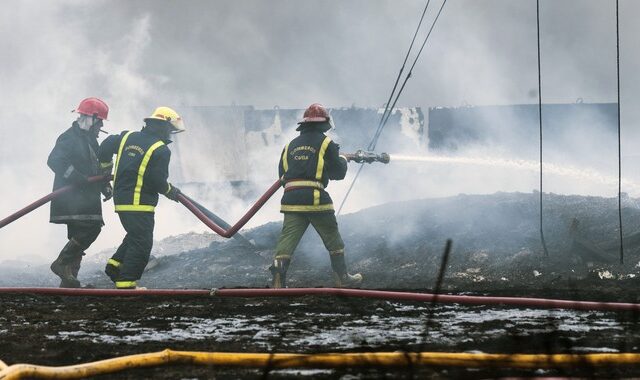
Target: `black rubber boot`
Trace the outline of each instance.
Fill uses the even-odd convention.
[[[272,288],[276,289],[281,288],[286,288],[286,274],[288,267],[290,263],[290,259],[274,259],[272,266],[269,268],[271,272],[273,277],[272,284]]]
[[[331,264],[334,274],[334,281],[337,288],[357,286],[363,281],[363,277],[360,273],[352,274],[354,275],[348,273],[346,266],[344,254],[341,252],[339,253],[331,253],[330,257],[331,259]]]
[[[83,249],[73,240],[69,240],[60,253],[57,259],[51,264],[50,269],[62,280],[59,287],[72,288],[79,288],[81,285],[75,274],[78,270],[74,271],[76,264],[79,271],[79,266],[83,253]]]
[[[69,265],[71,272],[72,276],[77,279],[78,275],[81,265],[82,258],[85,254],[83,251],[80,255],[70,260]],[[59,287],[64,288],[73,288],[81,286],[80,285],[79,279],[76,287],[76,283],[72,281],[69,282],[63,278],[59,286]]]

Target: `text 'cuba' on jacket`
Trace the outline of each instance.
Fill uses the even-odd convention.
[[[109,166],[115,153],[116,157],[114,168],[114,200],[116,212],[154,212],[158,202],[158,193],[166,194],[172,188],[168,182],[168,169],[171,153],[167,145],[171,141],[163,141],[160,137],[144,129],[140,131],[126,131],[118,135],[109,136],[100,146],[99,158],[102,166]]]
[[[54,191],[62,187],[75,184],[82,184],[51,201],[50,218],[50,223],[67,223],[75,221],[92,221],[103,223],[100,193],[101,183],[86,184],[86,178],[100,174],[97,154],[99,147],[96,137],[90,132],[82,130],[75,121],[71,127],[59,136],[53,149],[48,156],[47,164],[55,174],[53,189]]]
[[[339,146],[323,133],[313,128],[307,128],[302,130],[300,135],[287,144],[282,152],[279,165],[279,174],[284,183],[284,194],[281,201],[281,212],[334,212],[333,202],[326,190],[329,180],[340,180],[345,177],[347,169],[347,160],[339,156]]]

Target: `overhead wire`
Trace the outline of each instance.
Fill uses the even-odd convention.
[[[379,123],[374,134],[374,139],[382,125],[386,114],[389,110],[389,106],[391,103],[401,77],[404,70],[417,36],[422,24],[431,0],[427,0],[420,19],[415,31],[413,37],[395,81],[388,99],[385,104],[385,108],[380,118]],[[355,183],[364,167],[364,162],[359,167],[337,211],[338,216],[340,214],[345,203],[354,186]],[[371,150],[370,146],[372,145],[374,140],[372,139],[368,146],[367,150]]]
[[[370,150],[374,150],[377,144],[379,138],[390,117],[391,113],[404,89],[409,78],[412,76],[412,72],[425,47],[428,40],[438,20],[447,1],[448,0],[444,0],[423,42],[410,68],[408,73],[393,102],[386,117],[381,126],[376,133],[370,144],[368,148]]]
[[[617,126],[618,148],[618,210],[619,224],[620,252],[619,250],[620,258],[620,264],[624,264],[624,251],[623,236],[622,213],[622,201],[621,178],[621,107],[620,102],[621,98],[620,93],[620,49],[619,26],[619,1],[616,0],[615,4],[616,24],[616,61],[617,83]]]
[[[391,115],[394,108],[408,80],[412,75],[413,70],[438,20],[447,1],[443,1],[439,10],[431,25],[429,31],[424,39],[420,48],[397,94],[395,94],[396,89],[405,67],[407,61],[414,44],[416,37],[421,27],[425,15],[431,0],[428,0],[426,4],[406,55],[389,97],[375,133],[367,148],[370,151],[375,149],[378,140]],[[348,189],[337,211],[338,216],[340,214],[365,164],[361,164]],[[394,99],[394,94],[396,95]]]
[[[545,256],[549,257],[549,254],[544,237],[543,224],[543,133],[542,110],[542,106],[541,63],[540,32],[540,1],[536,0],[536,15],[537,37],[537,58],[538,80],[538,104],[539,126],[539,161],[540,165],[539,186],[539,223],[541,243]]]

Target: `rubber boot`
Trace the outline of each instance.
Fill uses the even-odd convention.
[[[120,262],[112,258],[110,259],[109,259],[105,267],[105,272],[110,279],[111,281],[115,283],[118,277],[120,272],[119,268],[121,264]]]
[[[81,265],[82,258],[85,254],[83,251],[82,254],[70,260],[69,265],[72,274],[77,280],[78,276],[78,275]],[[67,280],[63,279],[62,280],[59,287],[64,288],[69,288],[76,287],[74,282],[68,282]],[[80,284],[79,281],[78,284]]]
[[[74,274],[74,265],[73,263],[82,257],[82,248],[73,240],[69,240],[68,242],[61,251],[57,259],[51,264],[50,269],[62,280],[60,286],[63,287],[75,288],[80,287],[80,283]]]
[[[331,265],[333,270],[333,274],[335,285],[335,287],[339,288],[346,287],[351,287],[359,285],[363,281],[363,276],[359,273],[353,274],[349,274],[347,271],[344,254],[343,251],[339,253],[331,253],[330,257],[331,259]]]
[[[290,263],[290,259],[274,259],[272,266],[269,268],[271,272],[273,277],[272,284],[272,288],[276,289],[281,288],[286,288],[286,274],[288,267]]]

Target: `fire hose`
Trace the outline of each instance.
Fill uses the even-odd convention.
[[[1,220],[0,221],[0,228],[2,228],[16,220],[22,217],[43,205],[56,198],[74,189],[78,185],[70,185],[58,189],[51,193],[39,199],[20,210]],[[89,183],[105,182],[111,179],[111,176],[95,176],[87,178]]]
[[[236,297],[241,298],[319,296],[329,296],[363,298],[397,301],[440,303],[450,303],[479,306],[506,306],[532,308],[584,310],[626,312],[624,311],[640,312],[640,303],[603,302],[517,297],[506,297],[436,294],[426,293],[387,291],[360,289],[330,288],[294,288],[272,289],[267,288],[213,289],[158,289],[136,290],[113,289],[67,288],[58,288],[0,287],[0,294],[25,294],[67,296],[95,296],[99,297],[124,296],[130,297],[153,296],[178,297],[210,296],[215,297]]]
[[[178,194],[178,200],[201,221],[208,227],[222,237],[229,238],[236,234],[263,206],[279,189],[282,185],[279,179],[269,188],[247,212],[241,217],[239,221],[229,228],[225,229],[211,219],[201,210],[187,197],[183,194]]]
[[[178,196],[179,201],[206,225],[215,232],[224,237],[229,238],[236,234],[257,212],[280,187],[280,181],[276,181],[269,189],[240,220],[233,226],[231,226],[223,220],[184,194]],[[70,185],[61,188],[37,200],[0,221],[0,229],[56,198],[74,189],[77,185]],[[95,176],[87,178],[89,183],[105,182],[111,180],[113,176]],[[240,236],[240,240],[250,244],[246,238]],[[227,227],[226,229],[219,225]]]
[[[279,179],[266,191],[237,223],[231,226],[223,220],[184,194],[178,194],[178,201],[188,209],[209,228],[221,236],[227,238],[233,237],[264,205],[278,190],[282,185]],[[61,188],[39,199],[20,210],[12,214],[4,219],[0,220],[0,229],[61,195],[70,191],[80,185],[70,185]],[[360,163],[368,163],[377,162],[388,163],[390,158],[388,154],[384,153],[379,155],[372,152],[358,150],[355,154],[344,154],[348,161],[354,161]],[[89,183],[104,182],[111,180],[113,177],[109,175],[97,176],[87,178]],[[244,242],[248,243],[247,239],[241,238]]]
[[[506,354],[443,352],[377,352],[308,354],[288,353],[252,353],[175,351],[167,349],[163,351],[125,356],[77,365],[56,367],[25,364],[15,364],[0,370],[0,380],[9,380],[31,378],[75,379],[117,372],[128,369],[151,367],[172,364],[184,364],[255,368],[318,368],[373,367],[407,367],[419,365],[424,366],[481,368],[486,367],[500,367],[529,369],[538,368],[552,369],[556,368],[595,367],[604,367],[640,364],[640,354],[636,353],[547,354]]]
[[[235,225],[227,230],[223,229],[219,224],[226,226],[230,226],[226,222],[190,198],[183,194],[179,194],[179,201],[184,205],[211,229],[222,236],[228,238],[234,235],[266,202],[278,189],[274,184],[265,195],[259,199],[259,200],[239,222]],[[70,191],[80,185],[69,185],[56,190],[21,209],[0,221],[0,229],[56,198]],[[109,175],[97,176],[87,178],[89,183],[105,182],[111,180],[113,177]],[[242,242],[248,243],[247,238],[241,237]],[[277,183],[279,188],[279,180]]]

